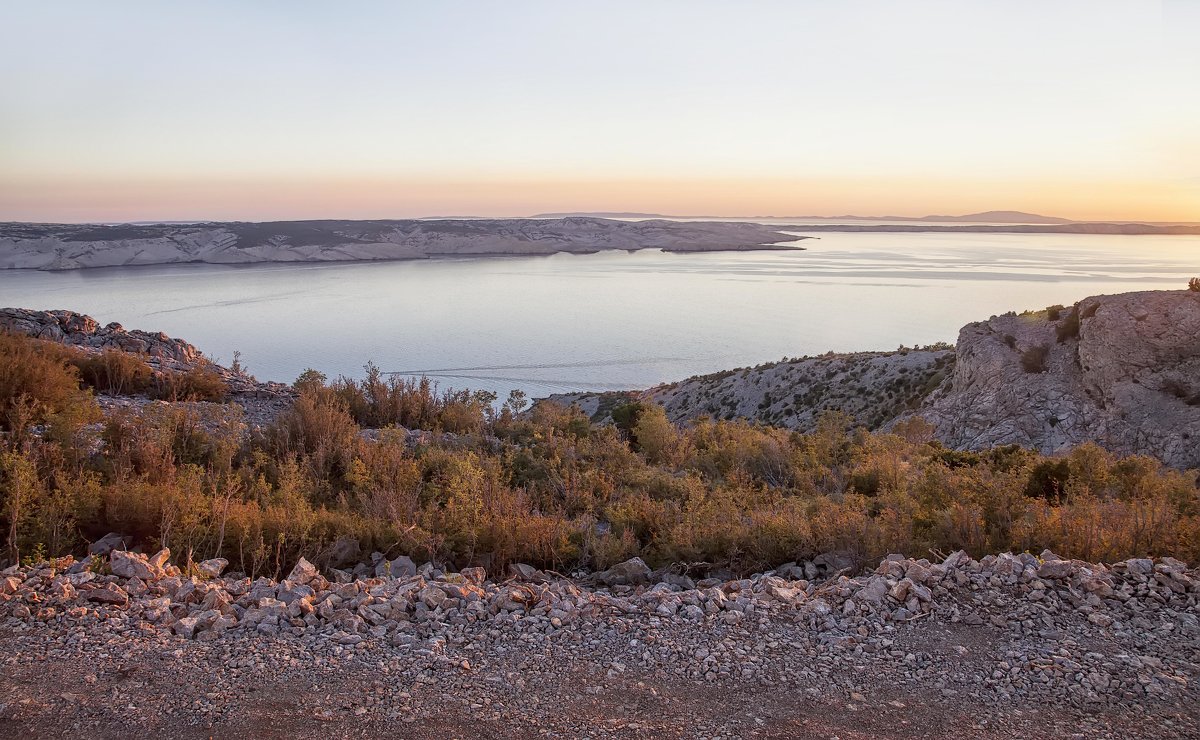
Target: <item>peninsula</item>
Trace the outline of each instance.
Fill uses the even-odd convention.
[[[782,232],[775,227],[749,223],[650,221],[633,222],[587,217],[549,219],[323,220],[264,222],[209,222],[185,224],[123,224],[119,225],[0,223],[0,269],[60,270],[133,265],[151,265],[196,262],[222,264],[395,260],[453,256],[514,256],[547,255],[561,252],[581,254],[609,250],[659,249],[676,252],[731,251],[796,248],[781,244],[804,238]]]

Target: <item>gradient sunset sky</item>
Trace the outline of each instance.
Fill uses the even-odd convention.
[[[1016,209],[1074,218],[1200,221],[1200,1],[1137,1],[705,2],[302,2],[20,2],[0,1],[0,220],[83,221],[529,215],[546,211],[640,211],[687,215],[911,215]]]

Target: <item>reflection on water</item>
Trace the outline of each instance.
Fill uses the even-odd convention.
[[[1010,310],[1070,303],[1091,294],[1183,287],[1200,269],[1200,236],[824,233],[801,243],[805,251],[686,254],[647,252],[523,258],[457,259],[385,263],[272,265],[240,267],[189,265],[48,273],[0,270],[0,305],[79,310],[106,321],[182,336],[218,359],[230,360],[235,349],[259,378],[289,381],[310,365],[331,375],[358,375],[369,359],[388,372],[431,375],[447,385],[506,391],[519,386],[535,396],[562,390],[641,387],[694,374],[799,355],[953,341],[961,324]]]

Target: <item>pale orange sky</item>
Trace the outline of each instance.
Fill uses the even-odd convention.
[[[614,2],[598,7],[534,0],[417,5],[364,2],[352,12],[328,3],[246,4],[223,0],[187,6],[140,0],[111,4],[67,0],[14,6],[5,14],[6,41],[0,48],[0,220],[79,221],[408,217],[446,215],[514,216],[553,211],[637,211],[689,216],[920,215],[1012,209],[1086,220],[1200,221],[1200,4],[1193,1],[1048,0],[1040,3],[886,2]]]
[[[8,186],[0,183],[0,202],[26,220],[97,221],[144,220],[275,220],[311,218],[374,218],[469,215],[482,216],[516,216],[555,211],[633,211],[673,215],[758,216],[961,214],[995,209],[1018,210],[1088,220],[1200,221],[1195,186],[1164,187],[1157,183],[948,181],[885,179],[740,180],[542,181],[473,180],[468,182],[412,181],[355,178],[347,180],[129,181]]]

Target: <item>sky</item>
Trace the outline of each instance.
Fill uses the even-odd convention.
[[[548,211],[628,211],[717,216],[917,215],[1013,209],[1081,219],[1200,221],[1200,0],[886,0],[711,2],[704,0],[345,2],[207,0],[197,3],[0,0],[0,221],[100,221],[528,215]]]

